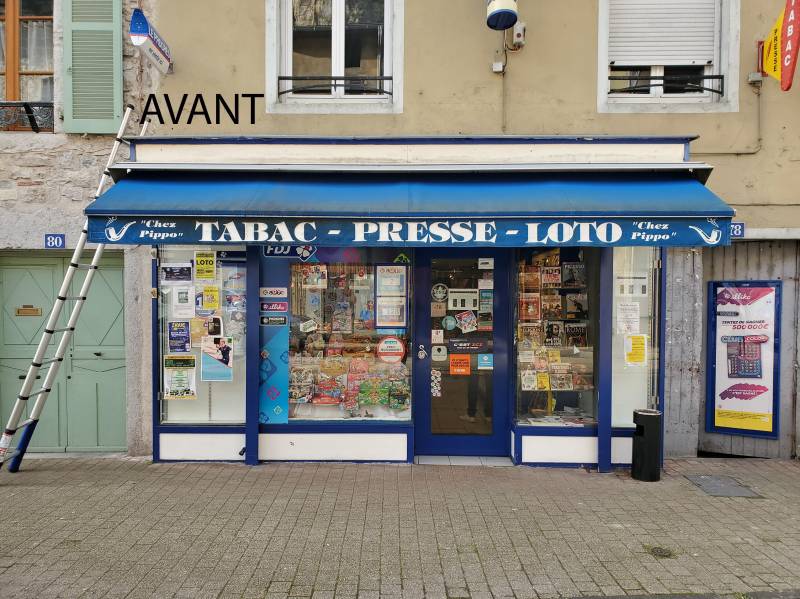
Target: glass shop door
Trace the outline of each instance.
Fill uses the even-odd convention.
[[[509,455],[510,432],[508,415],[509,387],[508,355],[510,344],[510,320],[513,315],[510,286],[510,250],[453,248],[445,250],[416,250],[415,255],[415,328],[413,355],[415,359],[414,382],[415,451],[417,455]]]

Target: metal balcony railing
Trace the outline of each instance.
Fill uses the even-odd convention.
[[[54,132],[54,102],[1,101],[0,102],[0,131],[32,131],[37,133],[44,132]]]
[[[384,87],[383,83],[392,81],[392,76],[342,76],[338,77],[319,75],[311,76],[278,76],[279,85],[283,82],[291,82],[291,86],[278,92],[278,96],[293,93],[316,93],[328,91],[332,88],[344,87],[347,94],[380,94],[391,95],[392,91]]]
[[[724,75],[663,75],[657,76],[632,74],[630,75],[609,75],[608,81],[629,81],[630,85],[623,88],[610,89],[608,94],[635,93],[645,91],[655,87],[665,88],[665,94],[674,94],[708,92],[724,96]],[[705,85],[706,81],[719,82],[715,88]]]

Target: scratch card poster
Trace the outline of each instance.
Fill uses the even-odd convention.
[[[710,282],[709,287],[710,313],[708,365],[707,428],[709,432],[763,436],[778,438],[778,421],[779,315],[781,281],[750,282]]]

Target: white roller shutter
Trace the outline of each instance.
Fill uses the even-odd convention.
[[[609,37],[608,54],[610,64],[623,66],[638,65],[705,65],[714,63],[718,44],[720,0],[609,0]]]

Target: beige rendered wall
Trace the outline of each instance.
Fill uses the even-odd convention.
[[[268,115],[259,99],[257,124],[187,125],[154,127],[154,133],[203,135],[232,134],[398,135],[521,134],[596,134],[633,135],[698,134],[701,138],[692,145],[693,157],[716,166],[708,185],[736,208],[749,228],[800,226],[800,203],[794,191],[800,183],[800,170],[794,167],[800,158],[800,91],[780,92],[777,81],[767,80],[760,90],[747,84],[747,75],[755,69],[755,42],[766,35],[784,3],[780,0],[741,0],[741,22],[739,111],[734,113],[675,114],[598,114],[597,109],[597,56],[598,0],[520,1],[520,16],[527,24],[527,44],[523,51],[509,55],[505,77],[491,72],[490,66],[501,43],[500,35],[484,26],[484,3],[477,0],[405,0],[404,113],[393,115]],[[168,39],[175,59],[175,73],[154,83],[150,89],[168,95],[265,92],[265,0],[149,0],[149,10],[160,32]]]

